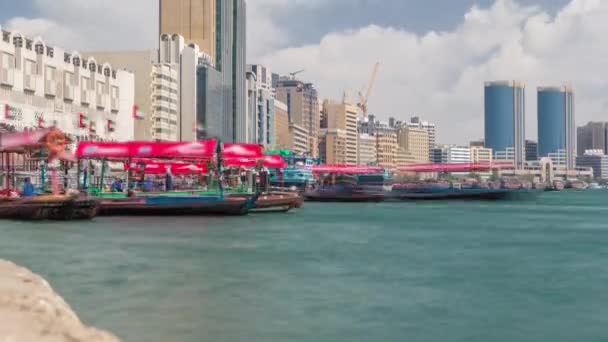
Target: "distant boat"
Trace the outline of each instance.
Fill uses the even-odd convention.
[[[590,183],[588,187],[588,189],[593,190],[597,190],[604,189],[606,188],[599,185],[600,184],[593,182],[595,183]]]
[[[566,188],[568,188],[576,190],[584,190],[588,188],[588,184],[583,181],[576,179],[572,179],[574,180],[568,180],[566,184]]]

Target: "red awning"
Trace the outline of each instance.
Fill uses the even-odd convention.
[[[242,158],[251,159],[260,159],[263,157],[262,146],[258,144],[252,144],[230,143],[224,143],[223,146],[222,156],[224,160],[235,159],[244,159]]]
[[[241,167],[252,168],[257,166],[260,159],[241,158],[231,159],[223,159],[223,165],[230,167]],[[285,168],[288,164],[278,155],[271,155],[262,157],[263,166],[269,168]]]
[[[364,166],[356,166],[345,164],[340,164],[336,165],[317,165],[313,166],[313,173],[332,173],[355,174],[371,174],[382,173],[383,171],[382,167]]]
[[[210,159],[215,155],[216,140],[208,140],[197,142],[97,142],[89,141],[79,143],[76,150],[76,156],[80,158],[171,158],[194,159]]]
[[[136,162],[131,162],[130,169],[134,170],[138,170],[141,164],[144,164],[144,173],[149,174],[165,174],[169,168],[172,174],[177,175],[193,174],[206,173],[208,170],[206,165],[202,164],[195,164],[175,162],[166,162],[144,161],[138,161]],[[129,169],[128,165],[125,164],[125,169]]]
[[[287,164],[283,158],[279,155],[268,155],[264,157],[263,162],[265,167],[270,168],[283,168],[287,167]]]

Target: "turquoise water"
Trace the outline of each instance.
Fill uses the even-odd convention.
[[[47,277],[87,323],[111,330],[126,341],[332,341],[605,341],[608,337],[608,191],[578,193],[547,193],[535,202],[479,202],[355,204],[306,204],[302,210],[288,214],[251,216],[239,218],[99,218],[90,223],[47,223],[41,224],[0,222],[0,257],[12,259]]]

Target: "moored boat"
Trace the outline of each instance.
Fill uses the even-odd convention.
[[[263,193],[258,196],[253,206],[250,210],[250,212],[287,212],[293,209],[300,208],[303,204],[303,200],[297,193],[289,192],[270,192],[268,193]],[[244,195],[236,194],[234,195],[229,195],[229,197],[241,197]]]
[[[89,220],[95,217],[98,212],[98,204],[94,199],[81,198],[77,196],[63,195],[44,195],[27,198],[13,198],[5,197],[0,200],[0,218],[5,219],[32,220],[32,221],[49,220]]]

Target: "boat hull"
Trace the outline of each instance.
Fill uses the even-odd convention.
[[[233,198],[229,196],[223,199],[214,196],[208,197],[191,196],[169,197],[132,197],[116,199],[99,199],[99,216],[202,216],[206,215],[223,216],[233,216],[246,215],[253,205],[255,198],[247,197]]]
[[[98,206],[97,202],[91,199],[57,198],[40,196],[41,198],[6,200],[0,202],[0,219],[10,219],[35,221],[48,220],[64,221],[75,220],[89,220],[95,217],[98,213]]]
[[[299,208],[304,204],[302,199],[297,193],[281,192],[269,192],[271,193],[262,194],[258,197],[250,212],[258,213],[265,212],[287,212],[293,209]],[[230,195],[230,197],[242,197],[242,195]]]
[[[305,201],[320,202],[380,202],[384,200],[384,195],[379,193],[356,193],[358,192],[350,193],[328,192],[322,192],[315,191],[311,192],[307,192],[303,194]]]
[[[409,200],[498,200],[521,199],[531,199],[536,197],[541,191],[539,190],[520,190],[498,189],[466,189],[464,190],[455,190],[431,192],[392,192],[387,195],[386,200],[393,200],[405,201]]]

